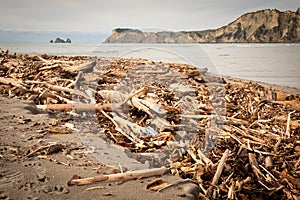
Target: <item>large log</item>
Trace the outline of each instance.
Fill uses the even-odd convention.
[[[106,104],[102,105],[98,104],[94,105],[90,104],[85,104],[77,103],[75,104],[55,104],[41,105],[37,105],[37,108],[47,111],[53,111],[68,112],[73,110],[76,112],[95,112],[95,111],[99,112],[102,110],[111,111],[112,105],[113,104]]]
[[[150,177],[160,175],[166,174],[169,170],[168,168],[162,167],[161,168],[145,169],[141,170],[131,171],[123,173],[114,174],[97,176],[81,179],[74,179],[69,181],[68,184],[69,185],[84,185],[91,184],[97,182],[103,182],[101,181],[112,182],[125,181],[137,179]]]

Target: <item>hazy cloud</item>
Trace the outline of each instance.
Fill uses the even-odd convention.
[[[227,24],[246,12],[254,11],[267,8],[274,9],[285,10],[289,9],[295,11],[300,5],[300,0],[290,0],[286,1],[280,0],[229,0],[225,1],[215,0],[168,0],[164,1],[154,0],[131,0],[127,1],[121,0],[83,0],[63,0],[0,0],[0,29],[47,31],[65,31],[94,32],[109,33],[113,28],[120,27],[149,28],[157,28],[169,30],[198,30],[210,28],[216,28]]]

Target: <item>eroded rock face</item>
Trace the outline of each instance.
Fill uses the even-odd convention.
[[[204,43],[240,43],[257,42],[261,43],[274,42],[300,42],[300,8],[298,8],[296,12],[288,11],[283,12],[276,10],[265,9],[260,11],[247,13],[227,25],[215,30],[200,31],[178,32],[143,32],[137,29],[123,29],[119,28],[112,31],[112,35],[103,42],[108,43],[191,43],[195,42]]]
[[[112,30],[112,35],[105,40],[104,43],[190,43],[194,42],[194,40],[186,34],[183,32],[156,32],[158,33],[152,32],[143,32],[137,29],[121,29],[120,28]]]
[[[58,38],[55,39],[54,43],[64,43],[66,42],[62,39],[58,37]]]
[[[233,22],[214,31],[208,33],[197,39],[198,42],[264,42],[300,42],[300,13],[299,9],[295,12],[289,11],[281,12],[277,10],[272,10],[268,9],[255,12],[249,13],[243,15]]]
[[[67,38],[66,41],[66,43],[71,43],[71,39],[69,38]]]

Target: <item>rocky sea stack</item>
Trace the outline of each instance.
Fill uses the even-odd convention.
[[[268,9],[247,13],[225,26],[214,30],[194,31],[168,32],[143,32],[137,29],[119,28],[113,30],[112,35],[105,40],[104,43],[196,43],[194,42],[201,43],[293,43],[300,42],[300,7],[294,12],[288,10],[283,12],[273,9],[275,10]]]
[[[65,40],[62,39],[58,37],[54,40],[56,41],[50,40],[50,43],[72,43],[70,38],[68,38]]]

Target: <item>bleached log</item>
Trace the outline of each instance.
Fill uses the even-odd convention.
[[[75,104],[55,104],[41,105],[37,105],[37,108],[47,111],[57,111],[66,112],[74,110],[77,112],[93,112],[97,111],[106,110],[110,111],[111,109],[111,104],[106,104],[102,105],[98,104],[94,105],[90,104],[82,104],[79,103]]]
[[[143,178],[155,176],[160,175],[162,175],[168,172],[169,170],[168,168],[162,167],[161,168],[145,169],[141,170],[131,171],[123,173],[114,174],[97,176],[81,179],[74,179],[69,182],[69,185],[84,185],[91,184],[96,182],[100,182],[104,181],[109,182],[114,182],[125,181]]]

